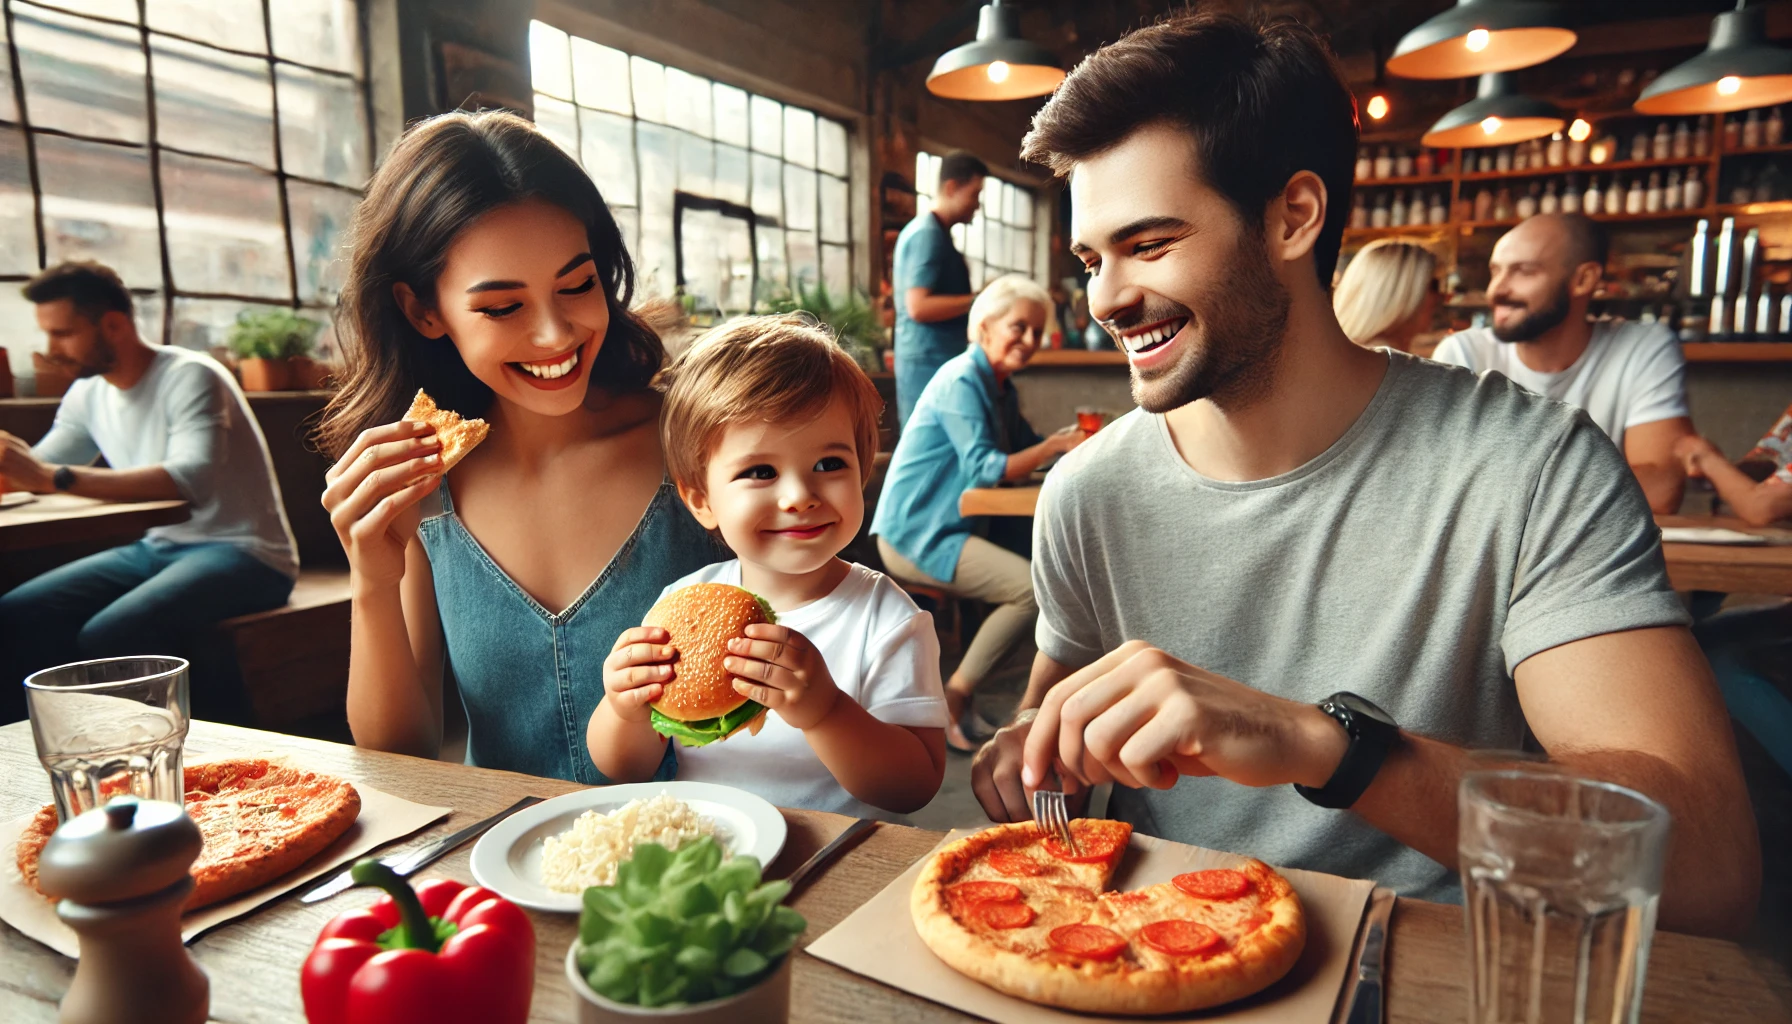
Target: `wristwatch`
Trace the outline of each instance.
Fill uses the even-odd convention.
[[[64,465],[56,469],[51,478],[52,485],[56,491],[67,491],[75,485],[76,479],[73,470],[70,466]]]
[[[1340,691],[1316,705],[1341,725],[1349,738],[1349,745],[1337,768],[1324,786],[1318,789],[1298,784],[1293,786],[1299,794],[1316,805],[1332,809],[1345,809],[1352,806],[1373,781],[1389,751],[1401,741],[1399,728],[1385,711],[1365,698],[1347,691]]]

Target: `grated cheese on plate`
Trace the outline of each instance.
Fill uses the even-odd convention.
[[[631,858],[636,843],[653,842],[674,850],[687,840],[716,835],[715,825],[683,802],[663,793],[646,800],[636,799],[607,814],[593,810],[582,813],[567,831],[544,839],[541,863],[541,882],[545,887],[560,892],[579,893],[589,886],[613,884],[618,864]]]

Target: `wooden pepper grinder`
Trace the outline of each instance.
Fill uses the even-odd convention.
[[[61,1006],[59,1024],[203,1024],[209,1011],[209,981],[181,941],[180,913],[195,885],[188,871],[202,849],[202,835],[180,805],[126,796],[64,822],[47,843],[40,858],[39,878],[44,894],[59,899],[58,916],[79,935],[80,955],[75,975]]]

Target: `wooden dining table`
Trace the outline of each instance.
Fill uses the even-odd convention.
[[[416,802],[453,806],[450,817],[394,846],[406,849],[490,815],[526,795],[550,797],[582,788],[577,784],[197,721],[187,738],[186,763],[236,756],[277,756],[304,767],[334,773]],[[318,931],[336,914],[370,903],[371,895],[355,890],[311,906],[289,895],[197,938],[190,948],[211,980],[211,1020],[230,1024],[303,1021],[298,972]],[[1650,960],[1642,1019],[1651,1022],[1792,1022],[1792,982],[1782,968],[1729,942],[1658,932]],[[1461,907],[1401,898],[1393,912],[1388,950],[1387,1020],[1396,1024],[1439,1024],[1466,1020],[1468,967]],[[791,900],[808,921],[804,946],[838,923],[940,842],[944,833],[883,823],[814,876]],[[974,1019],[948,1006],[934,1004],[798,952],[793,964],[792,1022],[878,1021],[939,1022]],[[0,1020],[14,1024],[51,1023],[74,970],[74,962],[0,924]],[[564,975],[564,956],[577,931],[575,917],[530,911],[537,935],[537,973],[531,1021],[573,1021],[574,998]],[[36,759],[27,722],[0,727],[0,819],[32,812],[50,799],[48,781]],[[767,875],[782,878],[852,822],[850,818],[821,812],[785,809],[790,836]],[[471,882],[468,843],[420,873]]]
[[[0,509],[0,552],[14,552],[53,546],[129,540],[154,527],[182,522],[190,518],[190,507],[187,501],[177,499],[134,502],[110,502],[63,493],[37,494],[28,503]]]

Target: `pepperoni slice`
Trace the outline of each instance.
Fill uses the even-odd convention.
[[[1140,931],[1140,936],[1146,944],[1162,952],[1175,956],[1193,956],[1211,951],[1221,943],[1221,936],[1212,928],[1196,922],[1179,919],[1172,919],[1148,924]]]
[[[1010,883],[987,881],[973,881],[956,884],[947,888],[946,892],[949,898],[955,902],[965,905],[991,901],[998,902],[1018,901],[1021,897],[1021,889]]]
[[[1025,854],[1011,850],[996,850],[989,855],[988,862],[993,869],[1002,874],[1012,876],[1036,876],[1043,873],[1045,866]]]
[[[1046,838],[1042,844],[1049,854],[1060,859],[1076,863],[1100,863],[1110,860],[1125,848],[1132,829],[1124,823],[1100,820],[1079,820],[1071,824],[1080,853],[1074,853],[1052,838]]]
[[[1172,879],[1173,884],[1184,893],[1197,898],[1220,901],[1235,899],[1246,894],[1250,888],[1250,879],[1241,872],[1229,869],[1215,869],[1179,874]]]
[[[984,924],[995,929],[1011,929],[1024,927],[1031,924],[1036,916],[1035,911],[1024,903],[1016,901],[999,902],[987,901],[976,904],[972,913]]]
[[[1051,945],[1060,952],[1091,960],[1102,961],[1112,961],[1129,945],[1124,937],[1106,928],[1087,924],[1072,924],[1053,929],[1048,936]]]

